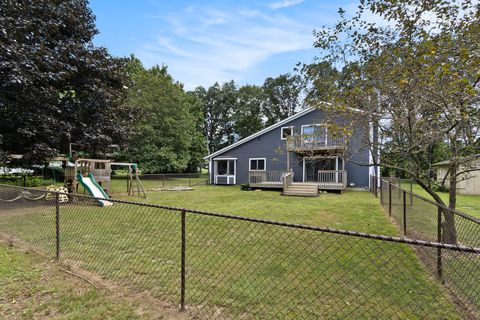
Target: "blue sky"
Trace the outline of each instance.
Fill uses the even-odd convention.
[[[100,34],[95,37],[94,44],[108,48],[114,56],[125,56],[133,53],[148,67],[157,64],[165,64],[175,79],[183,83],[187,90],[199,85],[209,86],[216,82],[224,82],[233,79],[238,84],[262,84],[265,78],[292,71],[297,62],[310,62],[317,52],[313,47],[314,38],[311,32],[325,25],[332,25],[338,17],[337,10],[341,7],[353,13],[357,5],[355,1],[287,0],[237,1],[218,0],[214,1],[106,0],[90,0],[90,6],[96,17],[96,24]]]

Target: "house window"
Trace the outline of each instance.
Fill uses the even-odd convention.
[[[266,169],[266,159],[264,158],[250,158],[249,161],[250,167],[249,165],[249,170],[252,171],[265,171]]]
[[[215,162],[217,162],[216,171],[216,175],[234,175],[235,173],[235,160],[219,160]]]
[[[315,125],[303,125],[302,128],[302,135],[304,135],[304,143],[326,143],[327,135],[327,129],[325,125],[317,124],[313,124]]]
[[[286,127],[282,127],[281,130],[281,138],[282,140],[286,140],[288,136],[292,136],[293,134],[293,126],[290,126]]]

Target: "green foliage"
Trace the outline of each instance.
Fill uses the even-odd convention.
[[[234,128],[235,134],[237,134],[240,139],[244,138],[259,131],[264,128],[264,125],[262,117],[262,108],[265,103],[265,96],[262,87],[251,85],[246,85],[239,88],[237,94],[237,100],[236,107],[233,114]]]
[[[233,143],[235,141],[233,120],[232,115],[235,108],[237,95],[237,89],[234,81],[224,83],[223,85],[216,83],[208,89],[201,87],[197,87],[193,93],[201,102],[203,107],[204,129],[204,134],[207,140],[208,146],[208,151],[211,153]]]
[[[123,104],[125,89],[128,82],[124,74],[124,60],[112,58],[104,48],[94,47],[92,40],[97,31],[94,24],[94,18],[86,0],[51,1],[47,0],[30,0],[26,1],[2,1],[0,6],[0,116],[2,123],[0,130],[0,147],[4,152],[26,154],[28,159],[41,160],[67,150],[69,142],[79,143],[82,149],[94,155],[101,155],[114,150],[113,146],[122,143],[128,132],[129,116],[127,107]]]
[[[0,177],[0,183],[5,184],[21,186],[30,187],[35,187],[46,186],[56,184],[56,181],[52,179],[45,179],[39,176],[29,175],[7,174],[2,174]]]
[[[379,129],[379,139],[366,141],[372,150],[381,149],[381,165],[391,171],[401,172],[423,186],[440,203],[444,204],[433,188],[435,181],[432,164],[441,160],[450,160],[450,186],[455,186],[460,164],[469,162],[478,151],[480,132],[480,113],[478,108],[480,100],[480,60],[477,46],[480,41],[479,6],[469,1],[404,1],[369,0],[361,2],[356,14],[349,19],[341,9],[340,18],[334,27],[321,29],[315,32],[317,39],[315,46],[320,49],[321,56],[313,63],[303,68],[304,73],[313,86],[308,98],[310,105],[318,105],[320,99],[331,102],[335,111],[349,113],[348,107],[362,108],[363,116],[356,118],[363,121],[367,119]],[[369,19],[373,13],[389,23],[381,25]],[[455,191],[450,196],[449,206],[455,208]],[[352,121],[351,126],[360,126],[359,121]]]
[[[132,81],[132,85],[128,91],[128,105],[135,106],[137,110],[137,120],[134,125],[133,133],[128,138],[128,148],[120,157],[140,164],[144,172],[156,173],[161,172],[177,172],[198,167],[205,153],[205,143],[200,131],[201,121],[200,105],[194,96],[185,93],[181,84],[175,81],[168,72],[166,67],[155,66],[150,69],[145,69],[137,58],[131,56],[127,69]]]
[[[268,77],[263,84],[263,89],[266,99],[265,103],[262,106],[263,115],[267,118],[266,126],[269,126],[290,116],[294,115],[296,111],[302,108],[303,104],[301,95],[303,87],[302,78],[298,75],[293,75],[286,73],[288,74],[282,74],[275,78]]]
[[[243,191],[251,191],[252,189],[248,183],[245,183],[240,185],[240,189]]]
[[[198,86],[193,93],[202,102],[204,118],[204,133],[208,143],[208,149],[210,153],[214,152],[277,122],[290,116],[303,107],[302,99],[303,81],[299,75],[284,74],[274,78],[267,78],[262,86],[245,85],[238,88],[232,80],[221,85],[217,83],[207,89]]]

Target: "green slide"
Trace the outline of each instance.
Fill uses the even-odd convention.
[[[110,206],[114,203],[110,201],[106,201],[110,198],[108,196],[103,189],[97,182],[94,177],[90,172],[87,177],[83,177],[80,173],[77,173],[77,178],[81,185],[88,191],[91,196],[95,197],[97,202],[103,207],[106,206]]]

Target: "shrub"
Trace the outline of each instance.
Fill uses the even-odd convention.
[[[248,183],[245,183],[240,185],[240,189],[243,191],[251,191],[252,189]]]

